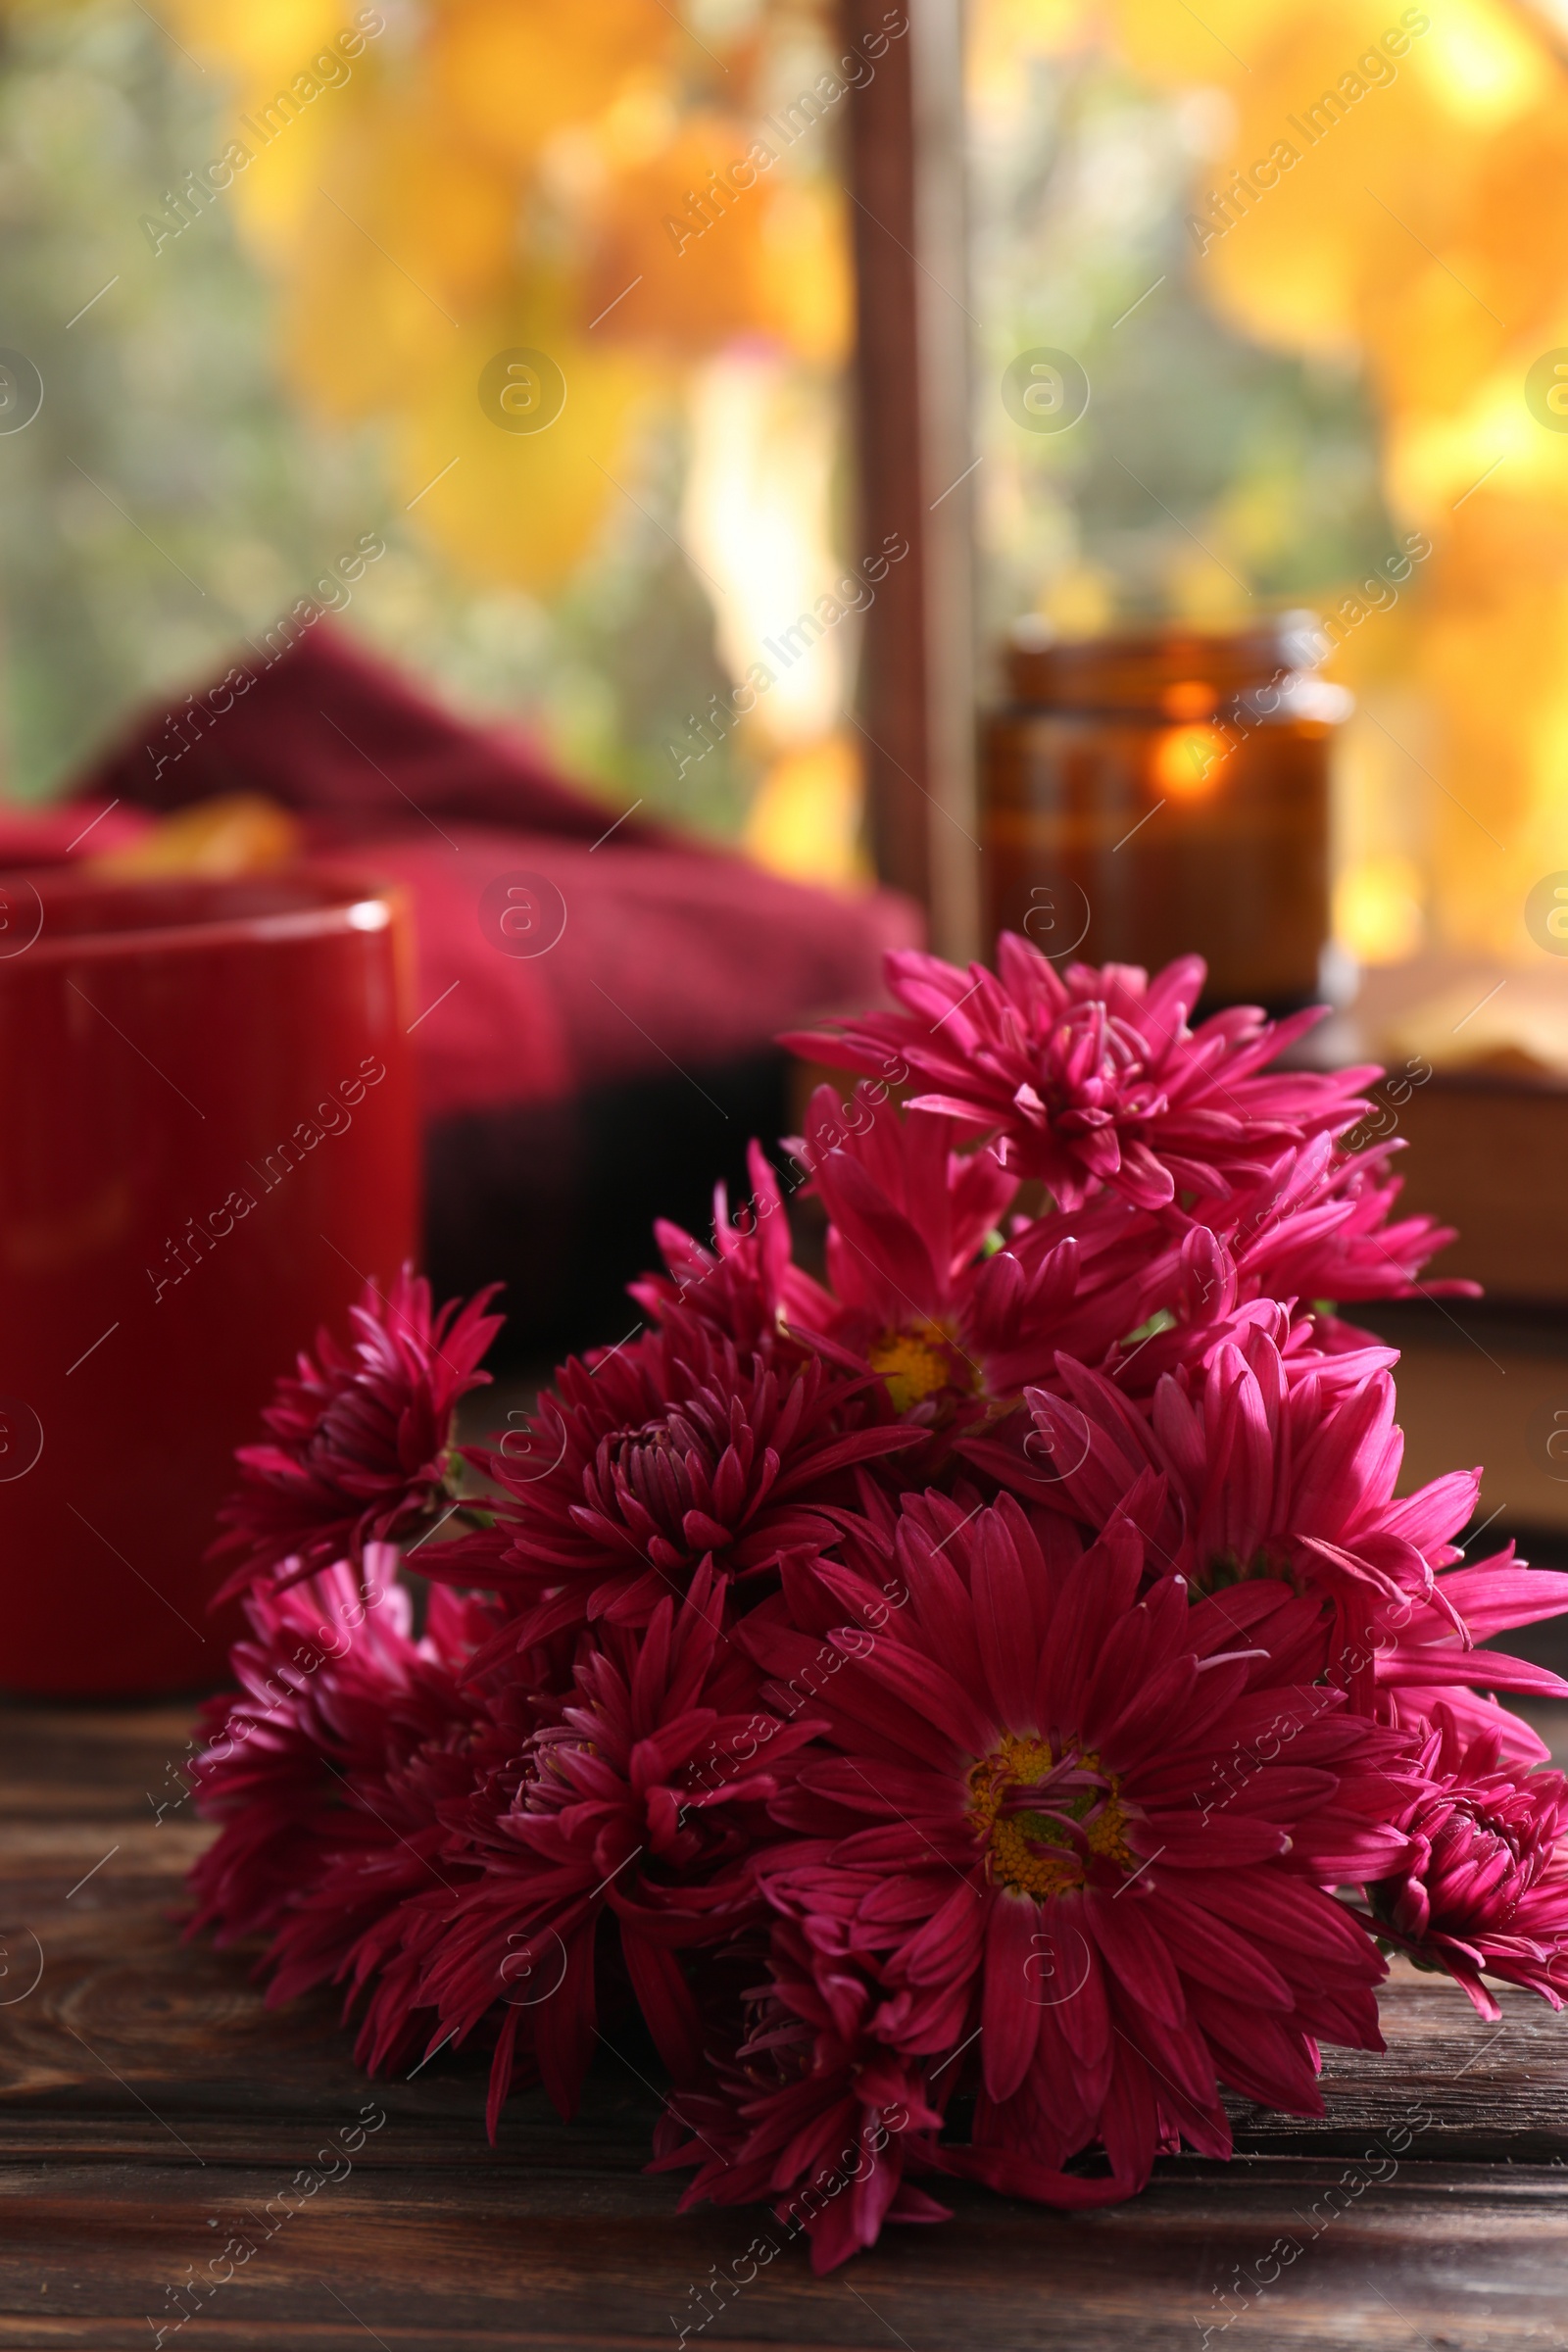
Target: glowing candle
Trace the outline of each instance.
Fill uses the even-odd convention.
[[[1208,1003],[1257,1002],[1277,1011],[1314,999],[1328,931],[1328,771],[1332,733],[1350,709],[1348,695],[1311,675],[1314,616],[1296,612],[1249,630],[1220,635],[1171,625],[1084,642],[1054,642],[1037,623],[1020,623],[1007,650],[1011,702],[987,720],[984,741],[984,871],[990,930],[1021,929],[1048,953],[1158,965],[1185,952],[1200,952],[1209,963]]]

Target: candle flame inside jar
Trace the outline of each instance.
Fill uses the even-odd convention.
[[[1167,685],[1160,693],[1159,702],[1162,714],[1174,720],[1188,722],[1211,717],[1221,699],[1219,690],[1206,680],[1182,680]]]
[[[1172,728],[1161,736],[1153,751],[1152,769],[1155,782],[1170,796],[1191,801],[1206,798],[1218,788],[1230,745],[1226,737],[1211,725],[1192,724]]]

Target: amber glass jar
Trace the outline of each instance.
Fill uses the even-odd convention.
[[[1349,696],[1310,674],[1319,638],[1314,615],[1293,612],[1245,631],[1218,634],[1172,625],[1082,642],[1051,642],[1029,622],[1016,629],[1007,651],[1010,702],[984,722],[981,800],[989,938],[1002,928],[1023,931],[1048,953],[1158,966],[1181,953],[1200,952],[1210,968],[1205,1005],[1249,1001],[1281,1011],[1318,995],[1320,956],[1328,937],[1328,772],[1332,733],[1350,709]]]

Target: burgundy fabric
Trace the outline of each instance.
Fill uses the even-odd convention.
[[[115,808],[112,795],[94,803],[75,799],[38,808],[20,805],[0,805],[0,870],[52,864],[126,847],[153,829],[154,818],[122,801]]]
[[[259,791],[303,815],[311,849],[410,887],[417,920],[416,1029],[427,1117],[564,1100],[591,1087],[725,1066],[756,1053],[803,1018],[878,1000],[883,950],[919,942],[919,914],[909,902],[881,890],[852,897],[794,884],[634,814],[616,825],[614,809],[572,789],[524,742],[458,722],[327,624],[318,623],[287,652],[145,717],[75,788],[87,812],[109,801],[166,810],[220,793]],[[494,877],[520,870],[542,875],[561,893],[567,920],[556,945],[533,958],[504,955],[480,921],[480,897]]]
[[[167,810],[223,792],[256,791],[320,820],[340,819],[346,837],[359,838],[364,829],[456,817],[593,842],[609,822],[601,804],[571,789],[533,748],[498,730],[483,732],[457,720],[327,621],[318,621],[279,657],[243,660],[209,686],[148,712],[132,725],[120,746],[79,787]],[[629,825],[633,838],[672,839],[639,819]]]

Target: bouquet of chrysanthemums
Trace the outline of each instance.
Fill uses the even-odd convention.
[[[339,1984],[371,2069],[476,2039],[490,2054],[490,2132],[513,2085],[537,2083],[569,2115],[602,2039],[639,2063],[638,2017],[670,2083],[654,2161],[694,2171],[686,2200],[765,2201],[810,2232],[819,2269],[874,2242],[884,2221],[938,2221],[943,2180],[962,2178],[1067,2209],[1128,2197],[1163,2151],[1229,2152],[1225,2091],[1293,2114],[1320,2113],[1319,2043],[1380,2049],[1375,1992],[1391,1951],[1456,1978],[1485,2017],[1499,2014],[1485,1978],[1568,1994],[1568,1786],[1500,1693],[1568,1694],[1556,1676],[1477,1642],[1568,1607],[1568,1579],[1498,1554],[1462,1565],[1479,1473],[1458,1470],[1401,1497],[1391,1349],[1341,1316],[1347,1302],[1408,1295],[1446,1231],[1396,1211],[1391,1141],[1367,1141],[1375,1071],[1278,1067],[1310,1021],[1232,1008],[1191,1026],[1204,966],[1057,968],[1020,937],[1002,938],[997,971],[893,955],[888,1010],[785,1041],[859,1080],[820,1090],[777,1164],[752,1147],[750,1200],[717,1205],[710,1239],[659,1227],[664,1269],[631,1287],[643,1321],[617,1344],[572,1360],[493,1450],[456,1446],[453,1417],[498,1328],[488,1295],[439,1311],[408,1271],[281,1383],[223,1521],[252,1631],[232,1653],[239,1692],[209,1701],[194,1775],[217,1837],[193,1872],[198,1927],[265,1942],[272,1998]],[[793,1188],[825,1216],[825,1282],[796,1263],[785,1198]]]

